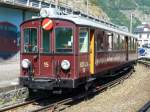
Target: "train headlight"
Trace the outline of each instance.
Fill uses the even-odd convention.
[[[31,63],[28,59],[23,59],[21,63],[21,66],[25,69],[29,68],[29,67]]]
[[[61,63],[61,68],[65,70],[68,70],[70,67],[70,62],[67,60],[63,60]]]

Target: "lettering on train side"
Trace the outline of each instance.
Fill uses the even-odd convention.
[[[80,68],[86,67],[85,68],[89,66],[88,62],[80,62]]]
[[[47,68],[49,67],[49,63],[48,62],[44,62],[44,67]]]

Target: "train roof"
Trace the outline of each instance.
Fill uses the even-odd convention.
[[[109,24],[107,25],[97,21],[89,19],[85,17],[83,17],[76,15],[54,15],[56,16],[47,17],[53,19],[57,19],[69,21],[74,23],[75,24],[83,26],[87,26],[97,28],[103,29],[110,32],[113,32],[128,36],[132,37],[137,38],[137,36],[129,32],[125,31],[124,32],[121,28],[119,29],[120,28],[115,28]],[[40,18],[34,18],[36,19],[31,19],[33,20],[38,19],[42,19]],[[23,21],[22,25],[24,23]],[[31,21],[31,20],[27,20],[30,21]],[[25,22],[27,22],[26,20]]]
[[[66,20],[71,21],[76,24],[78,25],[87,26],[98,28],[103,29],[110,32],[115,32],[123,35],[130,36],[136,38],[137,38],[137,36],[129,32],[121,30],[121,28],[119,29],[120,28],[115,28],[112,26],[108,24],[108,25],[101,23],[97,21],[82,17],[73,15],[62,15],[64,16],[60,15],[59,16],[49,17],[51,18],[58,19],[62,19]]]

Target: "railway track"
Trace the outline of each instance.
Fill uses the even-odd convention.
[[[17,104],[13,105],[14,106],[10,106],[0,109],[0,112],[4,112],[7,111],[11,112],[15,111],[15,109],[19,108],[32,104],[38,100],[41,100],[39,99],[34,99],[27,101]]]
[[[74,104],[76,103],[74,102],[79,102],[86,98],[86,99],[97,94],[98,93],[102,92],[102,90],[107,90],[107,88],[110,88],[116,85],[121,83],[131,75],[134,70],[127,69],[127,70],[122,71],[119,73],[123,74],[123,73],[126,75],[120,75],[122,76],[118,77],[115,79],[108,82],[107,81],[102,84],[98,85],[95,85],[97,86],[93,89],[91,89],[86,93],[88,94],[84,94],[87,92],[79,93],[78,95],[74,95],[69,97],[65,97],[63,98],[59,96],[58,98],[55,97],[43,99],[36,99],[29,101],[26,102],[18,105],[13,105],[15,106],[5,108],[0,110],[0,112],[19,112],[23,110],[27,111],[28,112],[38,112],[45,111],[43,112],[49,111],[51,112],[64,110],[65,109],[73,105]],[[42,100],[46,100],[44,102],[48,102],[44,104],[42,104],[37,102],[41,101],[43,102]],[[26,109],[27,108],[29,109]]]
[[[138,60],[138,63],[145,65],[146,67],[150,67],[150,60],[140,59],[142,60]]]
[[[146,103],[138,112],[150,112],[150,101]]]

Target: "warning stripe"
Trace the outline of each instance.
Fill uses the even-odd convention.
[[[53,21],[49,21],[44,25],[43,26],[44,29],[49,26],[52,22]]]

